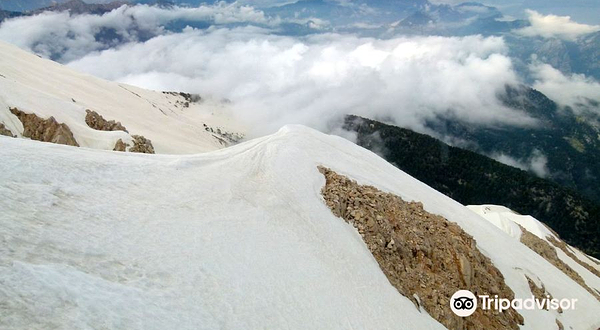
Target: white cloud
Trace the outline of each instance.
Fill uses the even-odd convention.
[[[554,101],[563,106],[569,106],[577,112],[586,111],[595,111],[600,115],[600,109],[597,105],[600,100],[600,83],[591,78],[589,78],[582,74],[576,74],[566,75],[549,65],[537,62],[530,65],[529,68],[535,80],[533,87],[552,98]]]
[[[527,171],[530,171],[542,178],[546,178],[549,174],[549,170],[547,166],[548,161],[547,156],[540,151],[536,149],[532,153],[529,158],[520,160],[510,156],[503,153],[498,153],[490,155],[490,157],[504,164]]]
[[[268,25],[273,25],[279,22],[275,19],[267,19],[262,11],[258,11],[250,6],[218,2],[213,5],[203,5],[193,8],[176,7],[172,9],[143,5],[121,7],[103,15],[70,15],[66,12],[48,12],[35,16],[17,18],[5,21],[0,26],[0,39],[14,44],[24,49],[32,51],[45,57],[51,57],[62,62],[70,61],[81,57],[93,51],[106,49],[116,45],[109,40],[98,40],[94,37],[104,30],[114,30],[113,37],[121,39],[118,43],[139,41],[151,37],[165,33],[163,26],[168,23],[177,20],[184,20],[190,22],[206,22],[210,24],[248,23]]]
[[[513,157],[510,156],[503,153],[496,153],[498,154],[493,154],[489,156],[499,162],[512,167],[519,168],[519,169],[527,171],[528,169],[527,165]]]
[[[532,10],[526,10],[530,24],[530,26],[514,31],[517,33],[526,36],[540,36],[546,38],[558,38],[566,40],[574,40],[579,36],[595,32],[600,31],[600,26],[596,25],[590,25],[582,24],[572,21],[570,16],[544,15]]]
[[[525,116],[505,108],[498,103],[496,94],[504,90],[505,84],[518,83],[509,58],[503,54],[506,50],[502,39],[477,36],[458,38],[429,37],[382,40],[329,34],[312,36],[301,39],[270,35],[262,29],[248,27],[232,29],[186,30],[182,33],[156,37],[144,43],[136,43],[90,55],[69,64],[74,68],[109,79],[160,90],[182,90],[231,100],[242,118],[250,121],[262,130],[272,131],[287,123],[300,123],[320,128],[330,119],[349,113],[367,116],[392,118],[397,123],[422,130],[423,122],[438,115],[452,115],[473,123],[507,123],[515,125],[532,124]]]
[[[532,156],[529,160],[529,162],[530,170],[534,173],[540,177],[544,178],[548,176],[549,172],[549,170],[547,166],[548,160],[546,156],[539,151],[535,150]]]
[[[274,35],[269,27],[277,27],[278,22],[249,7],[219,3],[213,6],[167,9],[144,6],[124,7],[102,16],[81,15],[72,17],[65,13],[52,13],[9,21],[0,26],[0,38],[44,55],[59,54],[59,59],[74,68],[108,79],[159,90],[187,91],[215,98],[230,99],[237,115],[254,127],[257,135],[272,132],[284,124],[299,123],[326,130],[327,122],[349,113],[375,118],[383,118],[423,132],[425,121],[435,119],[439,116],[452,116],[476,124],[532,125],[536,122],[523,114],[503,107],[495,96],[505,90],[505,85],[519,83],[502,38],[477,36],[461,37],[402,37],[386,40],[334,34],[319,34],[300,38]],[[204,30],[186,28],[180,33],[167,32],[161,25],[178,18],[193,20],[209,20],[213,26]],[[95,40],[95,35],[101,28],[112,28],[124,40],[116,46]],[[221,27],[218,22],[250,22],[262,26]]]

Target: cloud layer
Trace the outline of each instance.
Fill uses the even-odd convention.
[[[216,25],[242,23],[270,26],[278,23],[278,19],[267,19],[262,11],[258,11],[249,6],[244,6],[219,2],[214,5],[204,5],[194,8],[176,7],[172,9],[144,5],[132,6],[124,6],[103,15],[71,15],[67,12],[46,12],[36,16],[16,18],[3,22],[0,26],[0,39],[49,58],[62,62],[72,61],[94,51],[104,50],[125,43],[142,41],[159,35],[170,33],[164,28],[167,24],[178,21],[190,24],[203,22],[207,25]]]
[[[594,25],[581,24],[571,20],[570,16],[543,15],[533,10],[526,10],[529,21],[531,25],[522,29],[515,31],[519,34],[532,37],[535,36],[540,36],[544,38],[559,38],[565,40],[574,40],[583,35],[595,32],[600,31],[600,26]]]
[[[71,67],[105,78],[159,90],[182,90],[231,100],[241,117],[270,131],[289,123],[299,123],[321,128],[327,121],[348,113],[390,119],[397,123],[422,130],[424,121],[440,115],[454,116],[469,122],[486,124],[505,123],[520,125],[527,122],[523,115],[505,108],[498,103],[496,94],[504,90],[504,85],[518,82],[508,57],[502,54],[506,51],[503,39],[477,36],[458,38],[429,37],[382,40],[330,34],[299,39],[290,37],[269,35],[265,30],[252,27],[230,29],[213,29],[205,30],[185,29],[182,33],[160,36],[142,43],[132,43],[119,48],[92,54],[70,63]]]
[[[532,153],[529,158],[525,159],[519,160],[507,155],[502,153],[498,153],[490,155],[490,157],[504,164],[521,169],[526,171],[530,171],[542,178],[548,177],[550,173],[547,165],[548,161],[547,157],[543,153],[536,149]]]
[[[565,75],[558,70],[547,64],[541,63],[532,63],[529,68],[535,80],[533,87],[545,94],[550,96],[554,101],[563,106],[570,106],[575,112],[592,111],[600,115],[600,106],[597,105],[600,100],[600,83],[581,74],[577,74]]]
[[[193,8],[161,8],[145,6],[123,7],[101,16],[93,15],[71,16],[67,13],[50,13],[6,21],[0,27],[0,38],[47,57],[51,57],[72,67],[107,79],[159,90],[187,91],[214,98],[230,100],[237,115],[255,129],[255,135],[270,133],[285,124],[300,123],[327,131],[330,122],[348,113],[389,121],[421,131],[426,131],[425,122],[443,115],[479,125],[535,125],[534,121],[522,113],[505,108],[497,99],[497,94],[503,92],[506,85],[520,82],[512,66],[504,40],[498,37],[400,37],[384,40],[336,34],[318,34],[302,37],[281,36],[273,33],[282,22],[279,18],[270,18],[252,7],[222,2]],[[552,86],[561,76],[541,75],[539,87]],[[204,29],[182,27],[195,22],[207,23]],[[166,28],[170,24],[180,24],[182,29]]]

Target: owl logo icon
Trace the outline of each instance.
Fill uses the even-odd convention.
[[[472,298],[466,297],[458,297],[453,301],[454,307],[455,309],[460,310],[472,309],[474,304],[474,300]]]
[[[459,290],[451,297],[450,302],[450,307],[454,314],[461,317],[466,317],[472,315],[476,311],[477,305],[477,299],[473,293],[467,290]]]

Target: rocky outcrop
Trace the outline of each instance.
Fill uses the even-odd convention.
[[[510,299],[514,298],[514,293],[506,284],[501,273],[486,256],[479,251],[475,240],[457,225],[440,216],[426,212],[421,203],[406,202],[396,195],[382,192],[373,187],[361,185],[324,167],[318,169],[325,175],[326,183],[321,192],[326,204],[335,215],[342,218],[356,228],[390,282],[399,292],[414,302],[416,306],[424,308],[431,316],[450,329],[519,329],[519,324],[523,324],[523,317],[512,308],[502,313],[479,309],[468,318],[461,318],[453,314],[449,305],[451,296],[459,289],[469,290],[477,294],[496,295]]]
[[[119,122],[116,122],[113,120],[106,121],[101,115],[94,111],[87,109],[86,114],[85,121],[88,126],[93,129],[103,131],[123,131],[128,132],[126,128]]]
[[[201,101],[202,101],[202,99],[200,95],[181,92],[173,92],[163,91],[163,94],[165,94],[183,98],[183,101],[177,100],[174,105],[179,105],[183,107],[184,108],[189,108],[190,104],[193,103],[197,103]]]
[[[0,135],[8,136],[13,137],[17,137],[8,129],[7,129],[3,123],[0,123]]]
[[[546,290],[544,284],[543,286],[543,282],[541,287],[538,287],[533,280],[532,280],[527,276],[525,276],[528,282],[530,289],[532,293],[535,298],[541,301],[547,298],[552,299],[553,299],[553,296]],[[558,313],[563,313],[562,307],[561,309],[559,306]],[[545,305],[543,309],[548,311],[548,307]]]
[[[593,295],[594,297],[600,301],[600,295],[589,287],[578,273],[560,259],[557,254],[556,249],[553,247],[546,241],[540,238],[528,231],[523,227],[519,225],[522,232],[520,240],[522,243],[541,256],[576,282]]]
[[[146,153],[150,154],[154,154],[155,153],[151,140],[148,139],[143,136],[137,135],[132,135],[133,141],[133,145],[129,150],[129,152]]]
[[[86,123],[90,128],[103,131],[121,131],[128,132],[126,128],[119,122],[104,119],[101,115],[94,111],[90,110],[86,110],[86,117],[85,119]],[[132,152],[154,154],[155,152],[151,141],[143,136],[139,135],[132,135],[133,141],[133,146],[127,151]],[[130,145],[126,143],[120,138],[116,143],[112,151],[118,151],[125,152]]]
[[[600,266],[600,262],[599,262],[596,260],[592,258],[588,255],[586,253],[586,258],[593,263]]]
[[[585,268],[592,273],[600,278],[600,271],[589,264],[579,259],[570,249],[565,242],[564,242],[553,237],[547,237],[548,241],[554,245],[555,247],[559,248],[568,256],[583,267]]]
[[[16,108],[10,108],[11,113],[17,116],[22,123],[24,128],[22,135],[31,139],[34,140],[74,146],[79,146],[70,129],[66,124],[57,122],[54,117],[50,117],[47,119],[43,119],[34,114],[28,114]]]
[[[126,149],[129,145],[122,141],[122,139],[119,139],[116,143],[114,148],[113,151],[117,151],[124,152],[126,151]]]
[[[213,138],[214,138],[222,145],[226,146],[237,143],[243,139],[245,135],[238,133],[234,133],[228,132],[223,129],[218,127],[215,129],[205,124],[203,124],[205,131],[212,133]]]

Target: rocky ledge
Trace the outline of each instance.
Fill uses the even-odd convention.
[[[103,131],[123,131],[128,133],[128,131],[121,123],[114,120],[106,120],[103,116],[96,112],[88,109],[86,112],[86,116],[85,121],[88,126],[93,129]],[[140,135],[131,135],[134,144],[127,150],[130,145],[121,139],[117,141],[113,150],[113,151],[145,153],[152,154],[156,153],[150,140]]]
[[[580,275],[568,265],[559,258],[555,248],[547,241],[540,238],[528,231],[523,227],[519,225],[522,232],[520,239],[521,242],[556,267],[580,285],[596,298],[600,301],[600,294],[588,286]],[[548,240],[554,241],[558,244],[557,240],[551,237],[547,237]],[[569,256],[578,262],[578,258],[573,255]]]
[[[431,316],[449,329],[518,329],[524,321],[523,317],[512,308],[502,313],[479,309],[469,318],[458,317],[451,310],[449,304],[452,295],[459,289],[469,290],[475,294],[497,295],[509,299],[514,299],[514,293],[506,284],[502,274],[493,264],[490,259],[482,254],[477,247],[476,241],[459,226],[438,215],[426,212],[421,203],[407,202],[395,195],[383,192],[371,186],[359,185],[354,181],[342,176],[327,168],[319,167],[320,172],[325,175],[326,183],[321,192],[326,204],[336,216],[340,217],[355,227],[392,285],[402,294],[413,301],[417,308],[426,310]]]
[[[34,114],[28,114],[16,108],[10,108],[9,110],[22,122],[24,129],[22,135],[31,139],[34,140],[74,146],[79,146],[70,129],[66,124],[57,122],[53,116],[46,119],[41,118]]]
[[[2,135],[12,137],[17,137],[8,129],[7,129],[3,123],[0,123],[0,135]]]
[[[88,109],[86,112],[85,123],[91,128],[96,130],[107,131],[123,131],[128,132],[126,128],[119,122],[112,120],[105,120],[101,115],[94,111]]]

